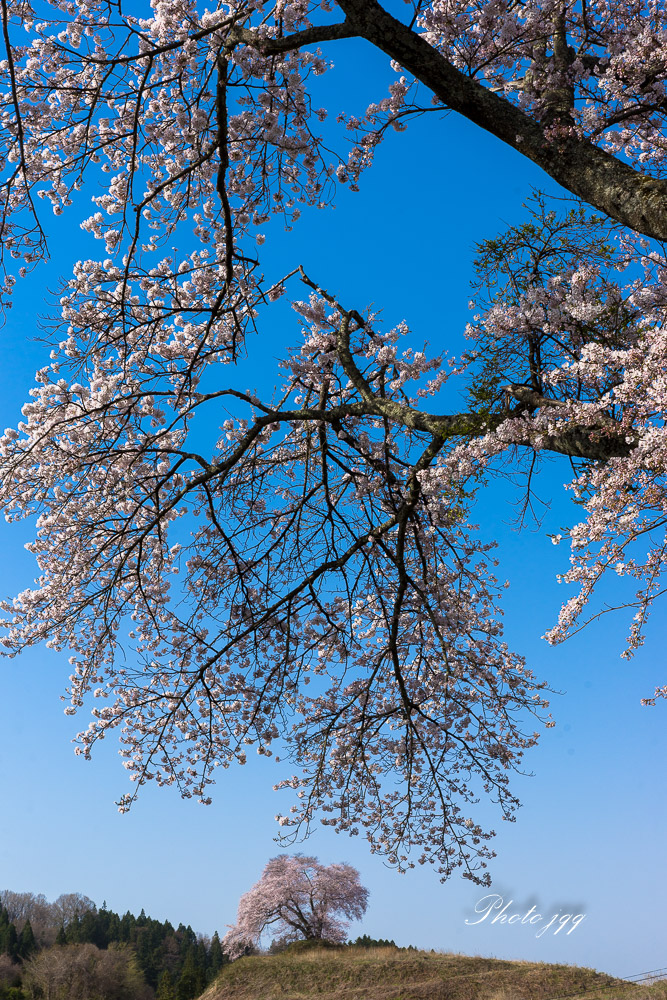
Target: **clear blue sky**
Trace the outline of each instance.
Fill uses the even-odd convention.
[[[667,965],[664,765],[666,705],[643,709],[638,701],[665,680],[664,611],[653,617],[645,647],[629,663],[619,659],[628,620],[610,616],[563,646],[551,649],[539,638],[555,619],[564,593],[554,576],[567,567],[568,550],[552,546],[546,534],[578,519],[561,488],[570,477],[567,462],[549,461],[537,487],[540,497],[553,503],[541,531],[513,532],[510,486],[500,483],[480,501],[478,517],[487,536],[500,541],[501,575],[510,579],[505,619],[508,642],[525,655],[534,671],[563,693],[551,702],[557,725],[525,760],[534,777],[516,778],[513,784],[523,803],[515,824],[497,823],[491,890],[455,878],[443,887],[429,869],[398,876],[369,854],[363,841],[344,838],[322,828],[301,849],[327,863],[344,859],[358,867],[371,893],[367,918],[351,930],[422,947],[509,958],[574,963],[624,976]],[[271,787],[283,775],[280,766],[259,758],[219,779],[210,808],[183,801],[172,790],[147,788],[129,815],[119,816],[113,803],[126,788],[126,774],[110,739],[89,764],[74,756],[70,741],[78,721],[64,717],[60,697],[69,671],[66,655],[36,648],[0,666],[0,887],[43,892],[49,898],[76,890],[117,911],[140,911],[209,933],[234,921],[238,899],[276,852],[274,815],[285,803]],[[340,193],[335,211],[309,213],[291,235],[271,230],[264,259],[267,276],[302,262],[313,276],[357,308],[382,305],[388,326],[405,317],[420,342],[458,352],[466,319],[473,243],[519,220],[531,184],[554,190],[548,179],[514,153],[459,118],[430,116],[384,143],[359,195]],[[36,313],[48,311],[46,291],[78,256],[93,256],[102,251],[79,232],[77,214],[50,223],[53,260],[21,287],[4,331],[0,426],[16,424],[36,367],[44,362],[43,347],[27,340],[36,333]],[[321,85],[334,113],[345,108],[358,111],[383,96],[382,58],[358,43],[331,52],[345,73],[324,77]],[[572,934],[547,932],[538,938],[530,925],[472,924],[476,903],[489,892],[512,902],[506,913],[586,913]],[[29,525],[0,526],[3,595],[30,585],[35,571],[23,545],[30,537]],[[273,384],[272,359],[299,335],[286,312],[284,327],[264,332],[247,370],[258,389]]]

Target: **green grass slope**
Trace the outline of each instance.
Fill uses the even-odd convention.
[[[278,955],[245,957],[225,967],[218,978],[203,995],[201,1000],[551,1000],[580,997],[584,1000],[667,1000],[667,980],[648,986],[637,986],[589,969],[558,965],[489,959],[452,954],[400,950],[392,948],[368,948],[349,947],[340,949],[288,950]]]

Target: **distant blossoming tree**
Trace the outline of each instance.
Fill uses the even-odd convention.
[[[284,940],[320,940],[336,943],[343,943],[347,936],[348,921],[360,919],[367,909],[368,891],[359,883],[359,873],[352,866],[345,864],[321,865],[315,857],[282,854],[268,862],[259,881],[240,899],[236,925],[230,928],[222,943],[223,949],[231,958],[237,958],[249,947],[257,946],[263,931],[269,927]]]
[[[317,822],[367,838],[371,850],[402,871],[424,862],[487,884],[490,830],[475,814],[475,802],[490,798],[510,821],[518,804],[508,784],[546,717],[545,685],[504,642],[492,534],[475,526],[474,498],[503,463],[530,478],[541,454],[554,453],[571,466],[577,522],[552,536],[573,546],[563,579],[576,586],[547,637],[557,643],[599,612],[593,604],[601,578],[611,576],[634,615],[626,655],[640,646],[645,621],[667,575],[667,141],[667,10],[662,0],[413,0],[159,0],[125,7],[109,0],[0,0],[5,57],[0,63],[0,304],[47,253],[42,208],[77,212],[90,182],[93,204],[77,220],[101,249],[73,266],[51,327],[51,348],[17,424],[0,436],[0,505],[9,521],[33,518],[37,582],[3,604],[10,653],[40,642],[71,653],[70,713],[92,703],[92,723],[78,736],[81,754],[116,729],[135,790],[119,799],[123,811],[151,778],[207,803],[216,768],[245,763],[249,749],[290,762],[276,784],[295,797],[278,819],[287,842]],[[563,217],[538,204],[535,222],[480,246],[477,310],[465,359],[418,349],[405,322],[387,331],[376,312],[335,292],[335,280],[290,260],[272,272],[261,246],[275,235],[275,217],[292,227],[306,208],[326,208],[339,185],[372,184],[374,152],[418,115],[439,131],[454,111],[531,161],[574,196],[575,208]],[[255,351],[265,361],[281,297],[290,297],[299,327],[277,365],[274,395],[240,387],[233,364]],[[321,107],[318,77],[339,71],[353,80],[369,74],[363,51],[382,52],[377,99],[365,107]],[[419,212],[430,225],[429,204],[458,194],[425,189],[418,174],[392,197],[392,211]],[[453,374],[469,379],[466,397],[443,410],[441,391]],[[391,281],[409,252],[397,238]],[[441,242],[450,254],[457,234],[444,229]],[[372,253],[373,224],[360,229]],[[341,71],[331,61],[350,47]]]

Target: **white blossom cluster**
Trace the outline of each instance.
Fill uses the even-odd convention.
[[[551,451],[578,462],[573,488],[586,519],[552,537],[572,539],[572,564],[563,579],[581,585],[548,638],[557,642],[579,624],[602,574],[639,581],[629,650],[637,647],[649,607],[664,588],[667,365],[667,260],[645,237],[661,231],[667,28],[664,5],[653,0],[422,2],[414,6],[414,23],[400,22],[374,0],[234,0],[207,8],[190,0],[154,0],[142,18],[100,0],[6,0],[2,11],[6,53],[0,65],[1,302],[10,306],[13,285],[47,253],[40,206],[72,211],[93,183],[93,210],[78,222],[101,245],[98,257],[79,261],[63,287],[51,356],[38,373],[19,424],[0,437],[0,502],[8,520],[34,518],[38,580],[3,606],[10,653],[40,641],[72,655],[68,713],[93,704],[79,752],[119,729],[125,765],[137,787],[152,779],[207,802],[216,768],[245,763],[249,752],[286,759],[278,787],[292,789],[294,802],[278,820],[287,841],[317,821],[366,840],[401,871],[429,861],[444,879],[456,869],[483,883],[492,833],[470,816],[483,794],[510,820],[517,805],[508,780],[538,736],[525,722],[545,719],[544,687],[503,640],[492,539],[471,523],[475,494],[500,461]],[[592,203],[608,203],[617,229],[632,215],[641,233],[622,232],[576,208],[564,218],[541,204],[534,221],[485,246],[469,350],[461,361],[416,347],[406,322],[385,333],[377,315],[340,302],[296,263],[271,283],[264,279],[258,255],[272,217],[295,226],[304,207],[326,207],[338,183],[358,186],[388,128],[401,132],[411,117],[455,107],[497,134],[505,119],[517,125],[501,137],[554,173],[571,162],[574,193],[586,182]],[[316,107],[314,79],[331,69],[330,51],[356,34],[388,55],[386,90],[365,110]],[[247,351],[265,352],[273,302],[289,294],[303,334],[280,368],[283,383],[272,400],[235,389],[229,367]],[[468,378],[469,398],[460,414],[434,413],[453,373]],[[323,129],[330,110],[351,146],[347,155],[330,154]],[[216,444],[202,444],[201,427],[220,428]]]

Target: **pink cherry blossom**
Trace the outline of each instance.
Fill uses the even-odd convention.
[[[618,602],[633,609],[628,655],[640,644],[647,614],[664,589],[666,541],[667,259],[666,111],[667,14],[659,1],[431,0],[407,5],[401,20],[375,0],[229,0],[205,9],[191,0],[154,0],[143,18],[100,0],[3,0],[0,301],[9,307],[13,288],[48,252],[41,220],[44,206],[71,217],[100,244],[95,258],[79,260],[62,291],[50,357],[39,370],[18,424],[0,437],[0,501],[8,522],[32,518],[38,579],[3,606],[9,654],[41,642],[70,654],[69,713],[92,704],[92,719],[77,741],[83,756],[115,729],[134,790],[119,799],[124,811],[148,779],[208,802],[216,768],[246,763],[248,751],[282,759],[275,785],[293,796],[277,818],[286,844],[317,822],[359,836],[401,872],[422,862],[487,884],[492,832],[471,816],[481,796],[493,798],[503,819],[512,819],[518,803],[508,781],[546,722],[546,686],[503,641],[501,594],[489,532],[474,523],[474,496],[501,459],[526,475],[526,510],[534,465],[546,450],[573,462],[577,521],[551,537],[571,539],[572,559],[562,578],[577,587],[547,638],[558,642],[596,615],[596,584],[605,575],[635,588]],[[387,331],[363,302],[339,302],[323,277],[289,261],[284,273],[265,276],[259,255],[270,218],[297,226],[303,206],[327,208],[338,186],[372,183],[373,157],[389,130],[403,133],[414,115],[441,121],[444,109],[456,111],[533,161],[574,196],[571,212],[538,200],[533,221],[481,246],[470,350],[459,359],[414,343],[407,321]],[[386,55],[386,78],[365,113],[319,107],[313,85],[353,37]],[[276,299],[291,300],[298,329],[277,373],[275,398],[238,390],[224,368],[255,349],[263,357]],[[468,398],[456,413],[439,413],[438,394],[454,374],[467,378]],[[220,428],[215,445],[197,444],[200,426]],[[92,203],[80,218],[72,213],[89,191]]]
[[[284,854],[270,860],[265,867],[260,880],[240,899],[236,925],[230,928],[222,942],[223,950],[232,958],[237,958],[249,948],[258,946],[262,933],[268,929],[284,942],[302,939],[342,944],[346,940],[349,920],[360,920],[367,908],[369,892],[360,884],[358,871],[348,864],[341,863],[324,866],[314,857]]]

